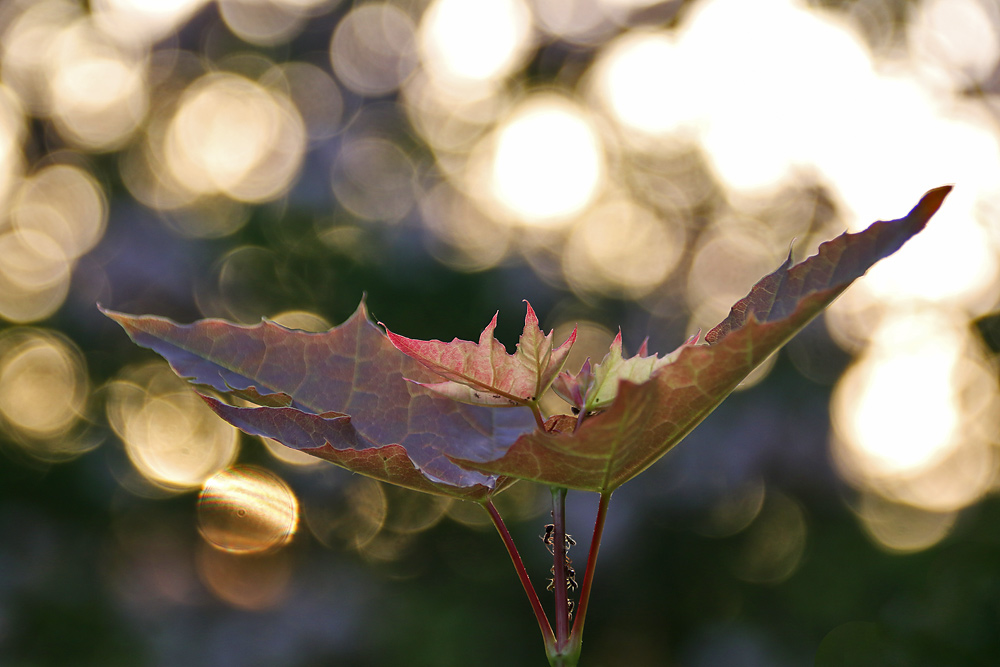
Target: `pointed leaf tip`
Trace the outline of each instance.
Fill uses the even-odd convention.
[[[526,311],[525,324],[527,325],[531,324],[538,325],[539,321],[536,314],[529,301],[526,299],[522,302],[526,304]]]
[[[908,216],[918,216],[926,221],[935,214],[953,189],[953,185],[946,185],[928,191],[921,199]]]
[[[923,229],[929,220],[940,207],[953,186],[943,186],[927,192],[906,216],[895,220],[875,222],[866,229],[857,233],[846,233],[820,245],[818,254],[792,267],[791,254],[779,268],[756,283],[748,294],[733,306],[728,317],[707,333],[704,340],[714,345],[734,331],[746,325],[751,318],[761,323],[786,319],[807,301],[814,302],[813,312],[817,313],[878,261],[894,253],[908,240]]]

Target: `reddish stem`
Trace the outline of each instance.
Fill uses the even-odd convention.
[[[555,642],[552,628],[531,582],[515,544],[498,511],[490,500],[483,504],[506,547],[509,555],[513,563],[518,576],[534,612],[548,653],[553,653]]]
[[[528,404],[528,406],[531,410],[535,418],[537,427],[544,432],[544,418],[537,402],[533,402]]]
[[[611,497],[611,492],[601,494],[596,519],[583,581],[581,585],[578,605],[572,632],[572,653],[578,654],[581,647],[582,637],[595,570],[596,563],[603,533],[607,512]]]

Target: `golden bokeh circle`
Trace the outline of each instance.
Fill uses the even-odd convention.
[[[298,527],[299,507],[297,498],[288,485],[274,473],[256,466],[237,465],[218,472],[206,481],[198,498],[198,520],[199,532],[210,544],[224,551],[240,553],[267,552],[282,547],[291,540]]]

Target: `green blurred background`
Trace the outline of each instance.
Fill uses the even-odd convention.
[[[997,325],[986,318],[1000,300],[1000,4],[994,0],[698,1],[612,0],[90,0],[3,0],[0,4],[0,665],[429,666],[545,664],[536,626],[503,547],[480,508],[383,486],[235,431],[214,417],[153,354],[134,346],[94,305],[189,320],[214,316],[251,324],[264,316],[309,331],[339,323],[366,297],[373,315],[411,338],[474,339],[499,308],[498,338],[512,348],[528,298],[548,329],[581,331],[571,366],[602,357],[618,327],[633,352],[646,336],[660,353],[718,322],[756,279],[778,266],[791,246],[799,260],[829,237],[905,214],[927,188],[954,182],[955,191],[924,233],[874,270],[750,379],[680,447],[614,495],[592,600],[583,666],[1000,665]],[[540,536],[548,519],[547,490],[520,483],[498,499],[542,596],[549,563]],[[577,569],[582,568],[597,497],[571,492],[569,508]]]

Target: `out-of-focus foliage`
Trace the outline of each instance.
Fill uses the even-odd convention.
[[[792,665],[849,659],[858,645],[903,664],[995,664],[1000,576],[996,525],[997,361],[968,322],[995,310],[1000,293],[997,105],[1000,10],[992,0],[692,1],[606,0],[387,1],[283,0],[5,0],[0,12],[0,664],[387,665],[531,664],[534,630],[505,556],[475,505],[399,491],[292,458],[271,444],[237,435],[167,370],[133,349],[93,305],[189,320],[219,316],[251,324],[264,315],[295,329],[321,330],[345,319],[366,289],[372,313],[415,338],[472,337],[497,308],[512,312],[528,297],[561,341],[579,324],[569,369],[606,351],[616,325],[664,350],[720,320],[757,277],[780,265],[794,236],[796,254],[811,255],[820,241],[875,219],[897,217],[922,191],[948,181],[958,186],[928,230],[868,276],[745,384],[763,382],[753,394],[737,394],[681,448],[615,496],[589,622],[587,659],[594,664]],[[498,498],[526,552],[542,529],[545,494],[520,483]],[[589,522],[591,506],[570,504],[570,521]],[[519,331],[501,320],[496,337],[511,346]],[[546,551],[541,544],[532,570],[544,581]]]

